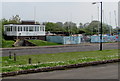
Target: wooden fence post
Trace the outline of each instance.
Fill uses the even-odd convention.
[[[11,51],[9,51],[9,59],[11,59]]]
[[[32,62],[31,63],[32,59],[30,57],[28,60],[30,65]]]
[[[14,61],[16,61],[16,53],[14,53]]]

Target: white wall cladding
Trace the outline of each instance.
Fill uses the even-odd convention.
[[[45,36],[45,26],[43,25],[20,25],[11,24],[7,25],[4,25],[4,33],[8,36]]]

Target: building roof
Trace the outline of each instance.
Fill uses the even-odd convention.
[[[29,25],[33,24],[32,25],[36,24],[35,21],[31,20],[32,21],[28,20],[30,21],[21,21],[21,24],[31,24]]]
[[[34,20],[22,20],[21,23],[15,24],[11,24],[12,25],[39,25],[41,24],[36,24]],[[9,24],[7,24],[7,25],[11,25]]]
[[[8,25],[41,25],[39,24],[5,24]]]

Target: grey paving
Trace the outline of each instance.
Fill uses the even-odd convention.
[[[20,49],[22,48],[18,49],[20,48],[12,49],[3,49],[2,52],[2,56],[8,56],[9,52],[10,51],[17,54],[18,55],[27,55],[40,54],[44,54],[55,53],[70,52],[75,52],[84,51],[88,51],[99,50],[99,44],[90,44],[86,45],[88,44],[83,45],[85,44],[80,44],[80,45],[62,46],[58,47],[60,46],[57,46],[53,47],[55,46],[51,47],[40,47],[30,48],[24,49],[26,48]],[[104,45],[103,43],[103,49],[118,49],[118,43],[108,43],[110,44],[105,43]]]
[[[66,70],[61,70],[48,72],[36,73],[31,74],[21,75],[11,77],[7,77],[4,79],[118,79],[118,63],[112,63],[110,64],[106,64],[95,66],[90,66],[81,68],[77,68]]]

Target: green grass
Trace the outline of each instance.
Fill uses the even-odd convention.
[[[11,40],[2,40],[2,48],[9,48],[13,46],[11,45],[13,45],[15,41]]]
[[[54,43],[40,40],[27,40],[30,42],[38,46],[43,46],[56,45],[62,45],[60,44]],[[2,46],[2,48],[9,48],[14,47],[11,45],[13,45],[15,41],[11,40],[5,40],[3,38],[1,43],[0,41],[0,46]]]
[[[118,57],[118,50],[117,50],[113,49],[115,50],[111,50],[95,51],[79,52],[70,52],[64,53],[48,54],[43,54],[33,55],[29,55],[17,56],[17,60],[16,63],[13,59],[13,56],[12,59],[10,59],[7,57],[2,57],[2,68],[3,66],[2,70],[3,72],[7,72],[21,70],[30,69],[44,67],[49,67],[63,65],[75,64],[87,62],[98,61],[106,60],[117,59]],[[28,63],[28,59],[31,58],[32,58],[32,64],[38,64],[36,65],[27,65]],[[18,65],[22,65],[23,66],[18,66]],[[8,67],[9,66],[11,67]]]
[[[61,45],[61,44],[50,42],[45,41],[41,40],[27,40],[30,42],[38,46],[43,46],[56,45]]]

